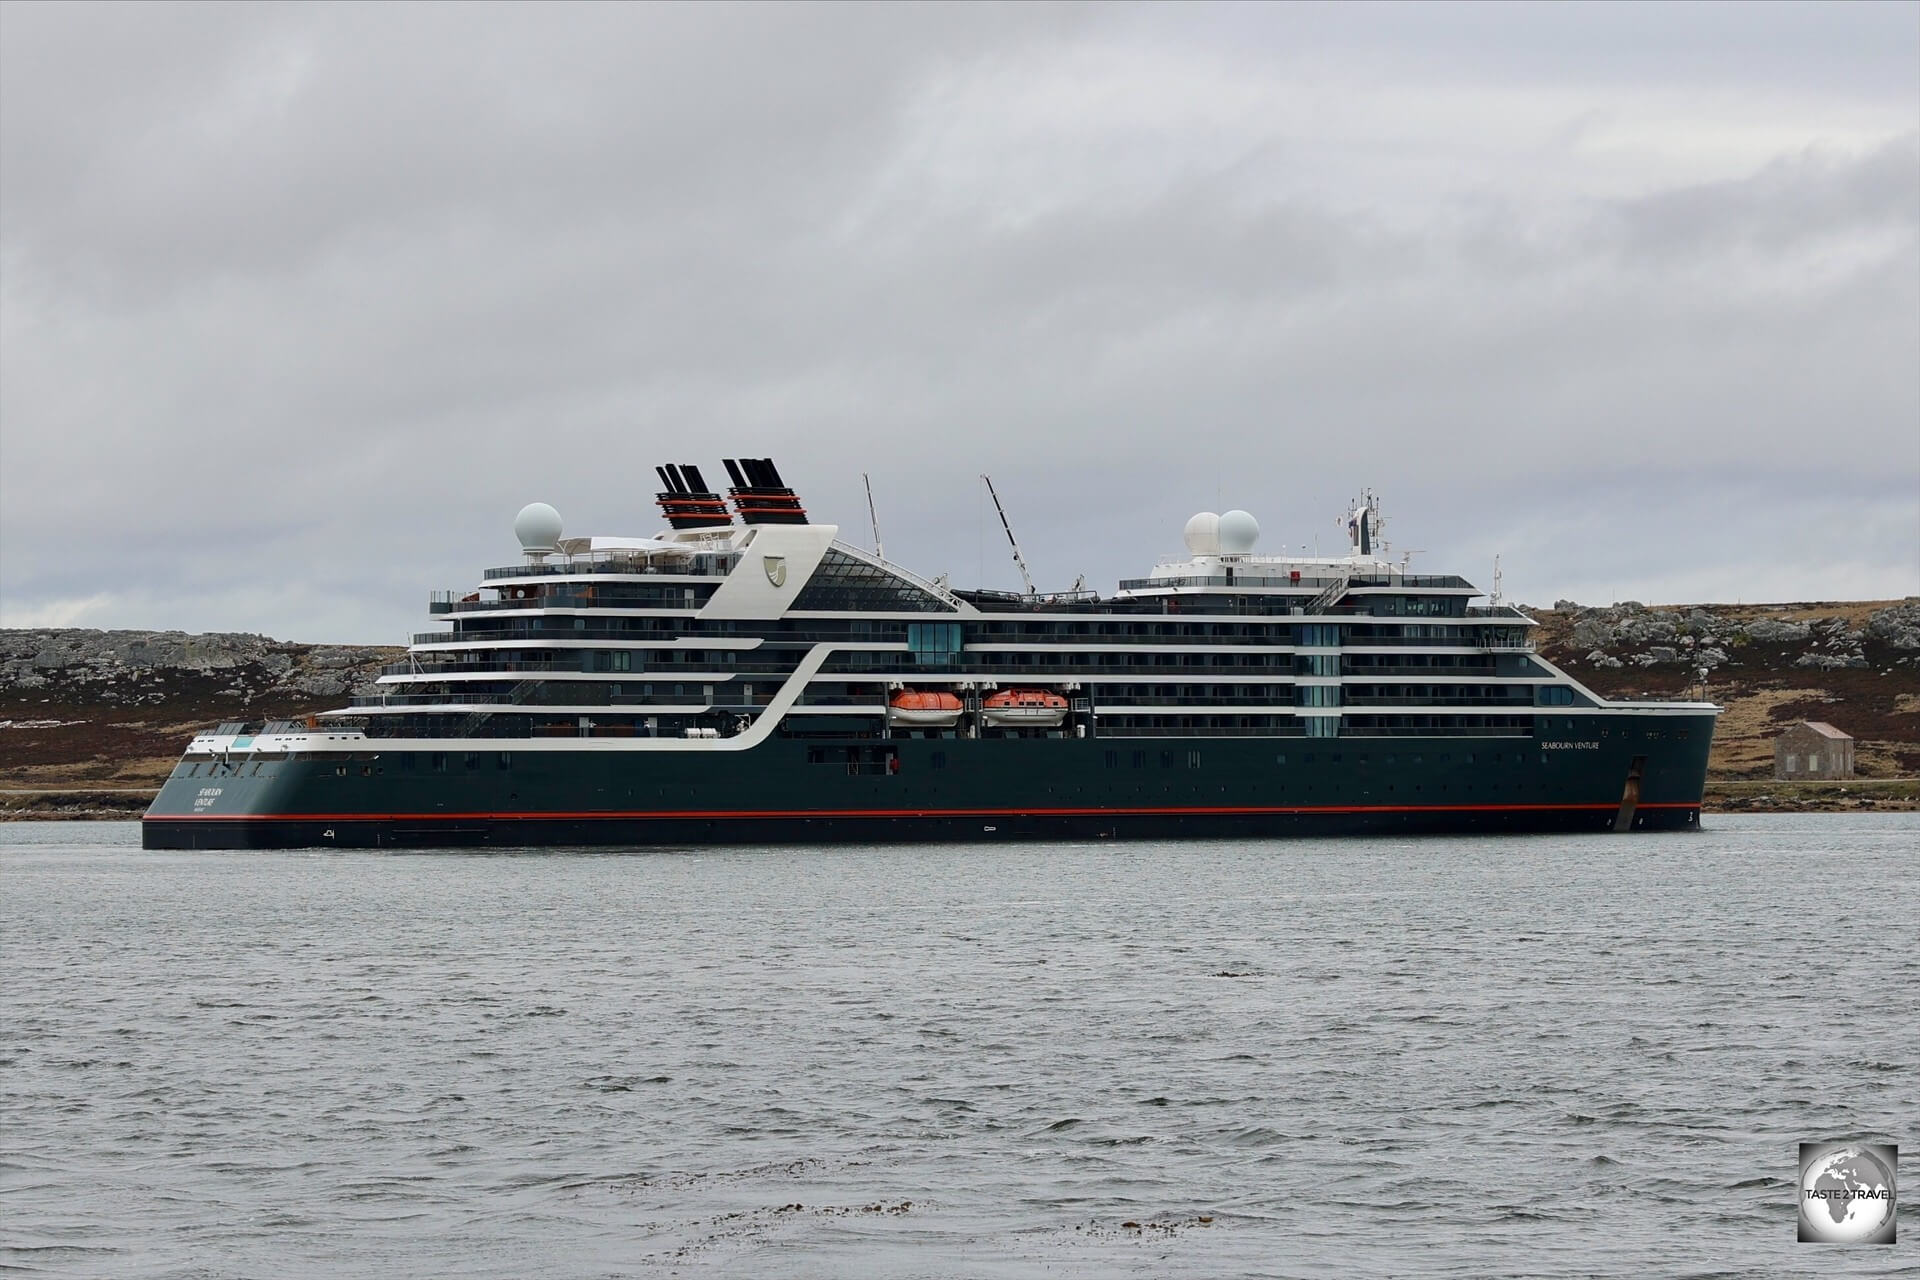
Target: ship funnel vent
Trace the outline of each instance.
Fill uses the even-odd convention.
[[[671,527],[677,530],[731,525],[732,517],[722,496],[708,489],[698,467],[692,464],[669,464],[655,467],[664,489],[657,495],[657,500]]]
[[[806,524],[809,518],[792,489],[786,486],[771,459],[726,459],[724,464],[733,483],[730,493],[735,509],[745,524]]]

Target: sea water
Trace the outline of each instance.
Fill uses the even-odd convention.
[[[1844,1135],[1920,1144],[1920,815],[1709,817],[1699,834],[552,852],[142,852],[135,824],[0,825],[0,1268],[28,1275],[226,1277],[1717,1275],[1882,1274],[1912,1265],[1920,1215],[1894,1249],[1795,1244],[1796,1144]]]

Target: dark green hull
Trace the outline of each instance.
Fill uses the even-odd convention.
[[[1257,837],[1303,835],[1687,829],[1698,823],[1713,716],[1614,717],[1609,736],[1593,740],[1569,731],[1564,741],[1517,738],[1060,738],[772,740],[742,752],[521,750],[453,751],[440,756],[369,749],[354,756],[180,764],[142,823],[147,848],[678,845],[1039,839]]]

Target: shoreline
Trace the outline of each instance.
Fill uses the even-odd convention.
[[[1708,781],[1703,803],[1703,815],[1770,813],[1825,813],[1920,812],[1920,778],[1857,779],[1829,782],[1746,780]],[[0,821],[139,821],[159,789],[153,788],[52,786],[0,788]]]

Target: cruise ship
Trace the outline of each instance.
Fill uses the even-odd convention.
[[[195,736],[142,822],[146,848],[541,846],[1142,838],[1567,831],[1622,833],[1696,828],[1717,707],[1708,701],[1622,702],[1600,697],[1533,651],[1529,617],[1457,576],[1418,574],[1386,555],[1378,499],[1350,503],[1338,554],[1260,554],[1258,522],[1245,511],[1197,514],[1184,528],[1185,551],[1107,594],[953,589],[842,539],[836,525],[814,523],[770,459],[727,459],[724,497],[690,464],[657,467],[664,524],[653,536],[566,536],[554,508],[536,502],[515,519],[520,559],[484,571],[476,588],[435,594],[428,609],[443,629],[420,634],[369,694],[299,720],[223,725]]]

